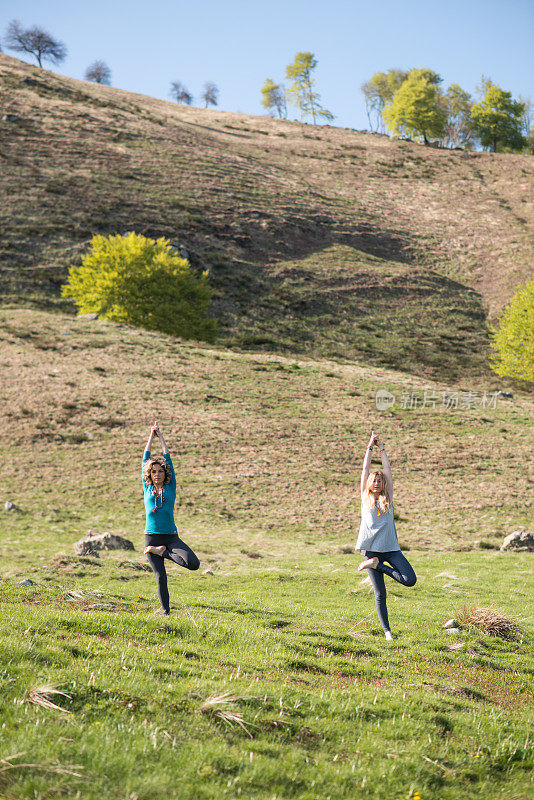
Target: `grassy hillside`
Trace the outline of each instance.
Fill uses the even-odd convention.
[[[456,800],[470,795],[489,800],[530,797],[532,786],[532,621],[526,610],[532,591],[531,555],[500,554],[496,549],[506,533],[532,522],[532,398],[521,391],[491,407],[445,409],[439,401],[442,392],[482,393],[487,382],[473,377],[461,384],[422,380],[391,369],[198,345],[101,321],[84,321],[62,312],[8,309],[0,313],[2,380],[0,387],[0,496],[17,506],[0,516],[0,796],[6,800],[67,797],[142,800],[242,797],[275,800],[290,798]],[[394,471],[397,525],[401,542],[419,577],[414,589],[388,585],[389,608],[396,641],[386,644],[377,622],[372,597],[353,550],[359,516],[357,493],[362,451],[373,422],[386,442]],[[170,567],[171,617],[152,617],[157,605],[154,580],[142,555],[144,518],[139,481],[140,458],[151,419],[157,413],[171,446],[180,486],[177,525],[202,560],[199,574]],[[509,642],[469,628],[450,635],[440,625],[471,601],[519,618],[522,634]],[[105,553],[99,558],[75,558],[72,545],[90,529],[127,535],[136,551]],[[403,393],[424,394],[438,397],[435,407],[403,409]],[[374,396],[380,387],[396,395],[394,407],[378,413]],[[65,710],[44,707],[47,698]]]
[[[444,380],[458,380],[467,373],[489,379],[487,317],[495,316],[518,282],[526,278],[532,263],[534,208],[531,190],[534,165],[532,157],[443,151],[350,130],[191,108],[119,90],[65,78],[0,54],[2,190],[3,194],[0,269],[4,304],[73,310],[58,294],[69,264],[77,263],[93,234],[133,231],[166,238],[187,249],[194,267],[209,268],[215,296],[212,312],[220,322],[220,343],[232,347],[372,363]]]
[[[532,593],[531,554],[500,554],[496,549],[505,534],[531,522],[532,399],[521,393],[488,409],[402,409],[402,392],[482,391],[484,381],[462,385],[423,381],[392,370],[198,345],[101,321],[86,322],[63,313],[12,309],[0,313],[3,380],[0,389],[0,494],[17,506],[0,517],[0,796],[6,800],[77,797],[81,800],[147,800],[211,798],[429,800],[528,798],[532,792],[532,622],[527,605]],[[356,570],[359,559],[353,551],[359,512],[357,490],[362,453],[372,421],[386,441],[395,477],[397,525],[401,542],[419,577],[414,589],[388,585],[389,609],[396,640],[387,644],[379,628],[368,583]],[[158,413],[177,467],[180,499],[176,517],[180,531],[202,559],[200,573],[169,568],[172,615],[164,620],[152,615],[157,606],[154,580],[142,555],[144,518],[139,481],[140,459],[150,420]],[[492,605],[521,622],[520,637],[509,642],[470,628],[450,635],[440,625],[467,604]],[[124,534],[134,542],[135,552],[103,553],[100,558],[76,558],[71,545],[90,529]],[[373,399],[382,386],[398,398],[392,409],[379,414]],[[42,706],[47,699],[65,710]]]
[[[234,353],[222,347],[202,346],[101,321],[87,322],[65,314],[10,309],[0,313],[0,329],[3,379],[0,392],[2,488],[25,512],[8,518],[14,532],[34,531],[46,519],[61,538],[95,526],[130,531],[143,521],[138,495],[139,457],[153,416],[160,417],[176,453],[182,488],[182,513],[188,525],[207,526],[212,537],[245,536],[256,530],[279,541],[308,540],[327,552],[351,541],[360,506],[354,500],[364,446],[374,423],[387,443],[397,480],[396,501],[400,534],[406,545],[436,549],[471,546],[475,539],[495,545],[509,532],[532,521],[532,396],[519,392],[481,408],[485,382],[469,377],[457,385],[423,380],[390,370],[317,360],[299,360],[259,353]],[[374,398],[378,389],[388,389],[395,397],[394,407],[379,413]],[[444,408],[442,393],[458,392],[458,408]],[[120,481],[119,493],[109,474],[109,462],[115,464]],[[425,392],[434,402],[421,407]]]
[[[2,192],[0,385],[0,796],[4,800],[74,797],[84,800],[207,800],[212,798],[430,800],[525,800],[532,795],[532,620],[526,611],[532,592],[531,556],[497,552],[504,535],[532,526],[532,396],[519,385],[508,399],[496,393],[505,384],[487,372],[487,322],[527,272],[532,252],[532,206],[528,193],[532,158],[438,151],[352,131],[190,108],[56,76],[0,54]],[[111,323],[78,319],[58,293],[69,264],[77,262],[93,234],[133,230],[186,246],[195,267],[209,267],[221,333],[215,345],[203,345]],[[395,481],[395,510],[400,541],[419,577],[416,587],[387,586],[395,642],[386,643],[378,626],[372,595],[353,550],[359,519],[358,483],[363,451],[373,424],[387,445]],[[165,432],[178,474],[178,529],[202,560],[198,574],[170,567],[171,617],[157,618],[154,580],[142,555],[144,516],[140,486],[140,456],[155,415]],[[495,606],[520,624],[519,636],[507,641],[468,627],[451,635],[440,626],[467,603]],[[76,558],[72,545],[90,529],[130,537],[136,550]],[[391,408],[378,412],[375,393],[383,388],[395,396]]]

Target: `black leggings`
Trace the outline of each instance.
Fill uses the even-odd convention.
[[[179,539],[177,533],[171,534],[145,534],[145,546],[158,546],[165,545],[166,549],[162,556],[149,552],[147,556],[150,565],[156,576],[159,599],[164,612],[169,614],[169,597],[164,559],[167,558],[190,570],[197,570],[200,564],[199,559],[186,543]]]
[[[374,590],[376,607],[380,621],[385,632],[390,631],[386,601],[386,592],[384,574],[388,575],[401,584],[410,587],[415,585],[417,578],[412,567],[400,550],[384,552],[366,550],[365,558],[378,557],[379,561],[376,569],[368,568],[367,571]],[[393,567],[386,565],[384,561],[389,562]]]

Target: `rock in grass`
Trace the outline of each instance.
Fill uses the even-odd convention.
[[[67,601],[72,602],[81,600],[85,599],[85,595],[83,591],[75,590],[66,591],[62,597]]]
[[[127,550],[135,550],[134,546],[131,541],[123,537],[112,534],[108,532],[100,533],[90,531],[85,537],[74,544],[74,550],[77,555],[85,555],[90,554],[94,555],[98,550],[116,550],[120,549]]]
[[[34,582],[30,579],[24,579],[20,581],[19,580],[19,585],[22,586],[29,586],[34,584]]]
[[[461,627],[460,626],[457,620],[453,618],[449,620],[442,625],[443,628],[449,630],[457,630]]]
[[[98,318],[98,314],[96,313],[87,313],[85,314],[81,314],[77,315],[76,319],[79,320],[85,320],[90,321],[97,320]]]
[[[501,551],[511,550],[521,552],[530,552],[534,551],[534,538],[531,533],[530,533],[525,530],[518,530],[508,535],[504,540],[500,548]]]

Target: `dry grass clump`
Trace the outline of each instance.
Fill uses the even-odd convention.
[[[472,627],[476,628],[491,636],[498,636],[505,639],[515,641],[519,639],[521,635],[521,630],[515,618],[503,614],[496,610],[494,606],[485,607],[481,607],[474,603],[465,605],[456,612],[456,618],[461,626]]]
[[[208,697],[198,709],[197,713],[208,713],[220,719],[230,725],[236,724],[243,728],[249,737],[253,738],[242,716],[237,712],[233,710],[230,706],[237,698],[227,692],[221,693],[223,694]]]
[[[54,687],[45,685],[31,689],[28,694],[28,700],[33,703],[41,706],[49,710],[53,710],[68,713],[67,709],[65,709],[51,701],[49,695],[60,695],[69,699],[72,697],[65,692]]]
[[[25,763],[14,760],[23,757],[26,753],[25,751],[12,754],[6,758],[0,758],[0,774],[10,770],[31,769],[58,774],[71,775],[77,777],[83,777],[82,773],[73,770],[84,770],[84,767],[80,765],[64,766],[58,763],[53,764],[41,763]]]

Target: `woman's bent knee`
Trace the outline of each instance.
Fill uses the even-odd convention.
[[[190,570],[194,571],[199,569],[200,563],[200,562],[197,556],[193,554],[193,555],[188,558],[187,567]]]

